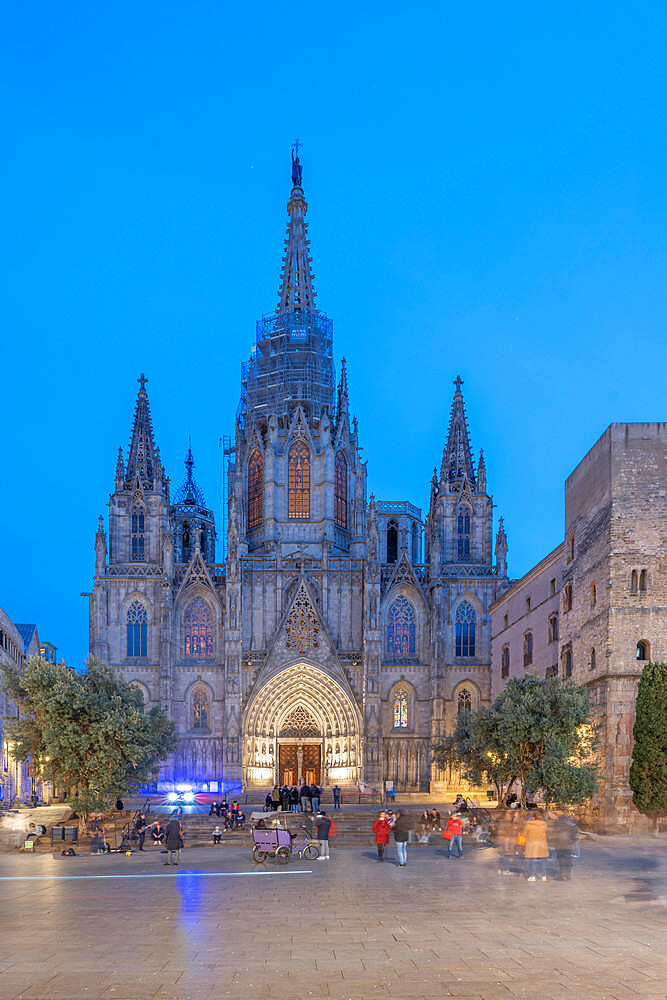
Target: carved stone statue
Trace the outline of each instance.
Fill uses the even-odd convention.
[[[298,150],[295,157],[294,149],[292,152],[292,182],[294,187],[302,187],[302,167],[299,161]]]
[[[174,572],[174,546],[170,530],[165,532],[163,547],[163,562],[164,572],[167,577],[172,577]]]

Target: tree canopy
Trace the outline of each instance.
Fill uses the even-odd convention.
[[[67,802],[84,814],[107,807],[117,798],[154,779],[160,763],[176,746],[175,727],[161,708],[154,708],[145,714],[142,693],[111,668],[91,657],[85,671],[78,673],[63,664],[53,664],[35,655],[22,670],[2,665],[3,687],[18,708],[18,715],[6,719],[6,737],[13,742],[13,755],[20,760],[30,758],[44,778],[71,792]]]
[[[644,668],[639,682],[636,703],[636,719],[633,731],[634,743],[629,780],[633,795],[633,803],[639,811],[653,819],[657,825],[661,818],[667,815],[667,663],[657,663],[649,662]]]
[[[590,706],[586,690],[570,681],[563,681],[557,677],[544,680],[532,675],[521,678],[511,678],[489,709],[482,709],[459,720],[456,729],[435,748],[434,758],[441,767],[454,763],[459,765],[465,778],[476,784],[484,780],[493,782],[501,799],[504,787],[519,778],[524,805],[526,792],[542,791],[545,801],[566,804],[583,803],[597,791],[599,780],[596,760],[597,732],[592,722]]]

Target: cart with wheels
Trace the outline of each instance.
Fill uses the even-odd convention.
[[[309,860],[315,860],[319,855],[319,848],[313,844],[304,826],[305,835],[300,840],[286,829],[278,827],[272,828],[254,828],[252,832],[254,845],[253,850],[253,858],[256,863],[262,863],[269,857],[274,857],[279,864],[285,864],[294,855],[302,856]]]

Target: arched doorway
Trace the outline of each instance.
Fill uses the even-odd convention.
[[[243,768],[245,788],[264,787],[275,784],[297,784],[304,781],[320,784],[357,785],[361,770],[360,722],[358,710],[342,686],[322,670],[311,665],[300,663],[283,670],[262,686],[251,700],[244,715],[244,753]]]

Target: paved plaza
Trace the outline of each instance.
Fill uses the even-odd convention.
[[[585,845],[570,882],[529,883],[518,875],[498,875],[494,850],[482,847],[469,849],[463,861],[447,860],[441,844],[410,848],[407,868],[397,868],[393,844],[386,862],[379,864],[371,847],[332,845],[332,861],[254,866],[249,846],[236,844],[185,850],[178,869],[165,868],[159,850],[126,856],[79,857],[0,855],[0,999],[103,998],[110,1000],[236,998],[329,998],[337,1000],[455,997],[459,1000],[534,1000],[664,998],[666,993],[667,864],[663,840],[611,837]]]

